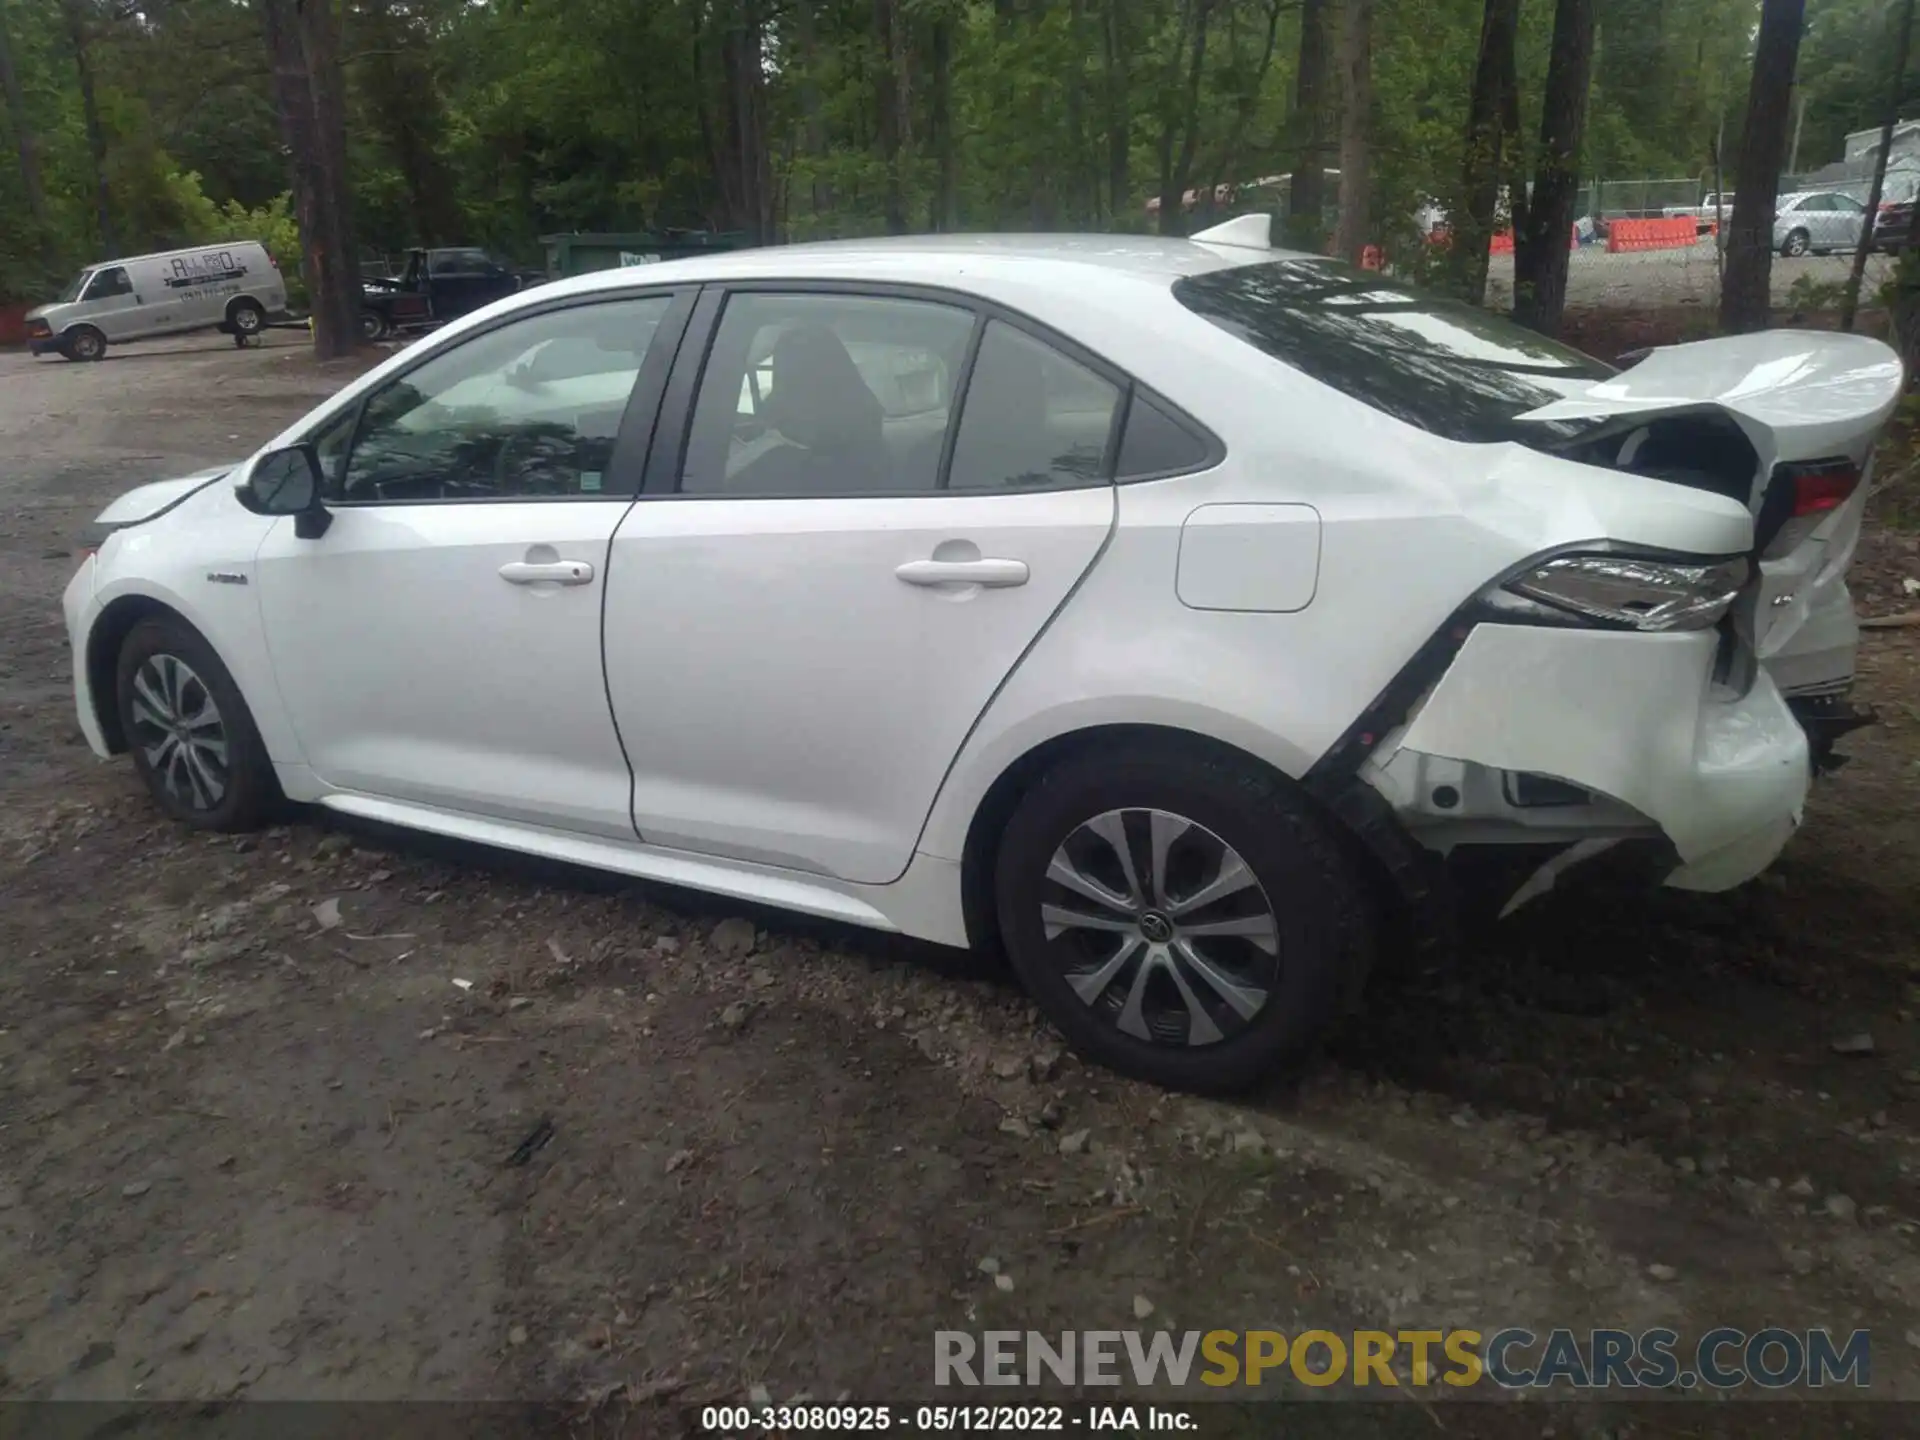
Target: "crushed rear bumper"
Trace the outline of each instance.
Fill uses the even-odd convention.
[[[1725,890],[1752,878],[1772,862],[1799,825],[1812,774],[1808,734],[1768,675],[1758,671],[1742,693],[1715,679],[1718,631],[1654,634],[1481,623],[1474,628],[1401,729],[1385,738],[1359,770],[1420,844],[1444,854],[1463,844],[1536,844],[1558,848],[1584,841],[1665,839],[1679,862],[1665,883],[1696,890]]]

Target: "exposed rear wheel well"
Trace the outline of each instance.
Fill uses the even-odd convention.
[[[116,690],[118,660],[128,633],[143,619],[155,616],[172,616],[185,624],[191,623],[166,604],[146,596],[130,595],[117,598],[107,606],[89,633],[85,662],[93,710],[110,753],[124,753],[127,742],[121,726]]]
[[[1018,758],[991,786],[976,811],[968,831],[962,858],[962,906],[969,940],[974,946],[993,950],[1000,945],[992,883],[1004,828],[1025,793],[1047,770],[1090,749],[1123,744],[1146,744],[1178,753],[1227,760],[1259,771],[1299,790],[1298,783],[1263,760],[1235,746],[1189,731],[1141,723],[1093,727],[1050,738]],[[1330,828],[1344,836],[1346,827],[1330,816]]]

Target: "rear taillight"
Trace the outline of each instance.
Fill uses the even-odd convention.
[[[1830,514],[1845,505],[1859,489],[1862,477],[1861,468],[1846,458],[1776,465],[1756,523],[1756,546],[1765,557],[1789,554]]]
[[[269,248],[265,252],[269,265],[276,270],[280,268],[278,264],[277,258]]]
[[[1852,496],[1860,481],[1859,469],[1847,460],[1808,466],[1787,467],[1792,474],[1793,494],[1792,518],[1798,518],[1819,515],[1838,508]]]

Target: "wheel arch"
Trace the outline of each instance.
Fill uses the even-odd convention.
[[[1302,796],[1343,846],[1363,882],[1395,912],[1394,919],[1422,938],[1447,939],[1450,927],[1430,891],[1431,871],[1421,861],[1419,847],[1406,836],[1379,795],[1357,780],[1320,784],[1289,775],[1273,763],[1234,743],[1196,730],[1153,723],[1102,723],[1065,731],[1035,743],[1005,767],[985,791],[968,824],[960,858],[962,914],[970,944],[997,949],[1000,940],[993,893],[993,876],[1001,838],[1020,801],[1045,772],[1071,757],[1102,746],[1136,744],[1248,766]]]
[[[120,653],[129,634],[142,620],[159,616],[170,617],[191,628],[205,640],[204,632],[177,608],[148,594],[132,593],[120,595],[106,605],[89,630],[84,658],[91,708],[110,754],[122,754],[128,747],[120,717],[117,690],[117,670]]]

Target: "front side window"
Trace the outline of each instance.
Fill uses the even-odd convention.
[[[1101,482],[1110,472],[1107,459],[1121,392],[1117,386],[1042,341],[996,319],[987,326],[968,385],[948,481],[954,490],[1045,488]]]
[[[133,286],[124,267],[112,266],[96,271],[84,297],[88,300],[96,300],[132,294]]]
[[[1571,438],[1591,422],[1541,423],[1518,420],[1526,412],[1582,391],[1617,372],[1594,358],[1474,306],[1447,300],[1335,261],[1299,258],[1212,271],[1175,281],[1172,293],[1187,308],[1259,351],[1353,398],[1419,428],[1457,441],[1538,443]]]
[[[448,500],[591,497],[608,492],[607,472],[622,416],[657,327],[671,303],[665,296],[577,306],[530,316],[466,340],[391,381],[368,397],[355,425],[336,416],[310,435],[329,478],[330,498],[347,503],[412,503]]]
[[[952,391],[974,323],[973,312],[957,306],[883,296],[745,293],[729,297],[704,367],[680,482],[682,493],[713,496],[765,497],[911,493],[935,489],[952,403]]]

